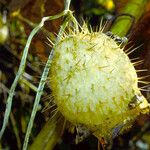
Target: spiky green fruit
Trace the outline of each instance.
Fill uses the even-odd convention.
[[[82,125],[91,131],[98,137],[110,138],[126,129],[133,120],[141,113],[146,113],[150,110],[147,109],[149,105],[145,98],[142,95],[137,85],[138,81],[137,75],[133,65],[130,61],[128,57],[124,52],[122,48],[120,48],[112,38],[108,36],[101,32],[95,32],[89,33],[86,29],[81,32],[75,33],[67,35],[56,45],[54,47],[54,57],[52,61],[51,71],[50,76],[50,84],[54,98],[59,110],[64,116],[64,117],[75,125]]]

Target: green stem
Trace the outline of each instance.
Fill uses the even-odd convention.
[[[69,10],[70,5],[71,1],[72,0],[65,0],[65,8],[63,9],[68,10]]]
[[[34,28],[29,36],[25,47],[23,53],[21,61],[18,72],[17,71],[16,77],[10,89],[9,94],[7,101],[4,117],[3,123],[0,133],[0,139],[1,139],[6,128],[9,118],[11,110],[13,98],[16,87],[18,83],[18,82],[23,74],[23,73],[25,69],[26,60],[28,52],[33,36],[41,29],[44,24],[44,22],[48,20],[52,20],[57,19],[67,14],[69,12],[67,11],[63,11],[63,12],[59,14],[54,16],[44,17],[41,22],[38,26]]]
[[[34,28],[38,25],[37,24],[32,22],[26,18],[24,17],[19,13],[18,13],[14,16],[18,18],[16,19],[18,19],[26,23],[30,26]],[[43,33],[47,34],[46,35],[46,36],[54,38],[52,37],[54,37],[53,33],[49,32],[47,29],[43,28],[42,29]]]
[[[40,99],[42,95],[45,84],[49,71],[51,64],[51,62],[53,55],[54,50],[52,49],[50,54],[48,58],[48,60],[45,66],[40,82],[38,87],[36,96],[33,108],[30,119],[27,129],[24,142],[23,146],[23,150],[26,150],[27,148],[30,135],[33,125],[36,113],[38,109],[38,104],[39,106]],[[63,32],[67,25],[66,21],[65,23],[60,30],[60,31],[58,35],[59,38],[57,38],[57,42],[61,36],[62,32]]]
[[[47,121],[47,122],[38,135],[34,140],[33,144],[29,147],[29,150],[52,150],[60,138],[60,137],[62,134],[62,129],[63,125],[65,122],[64,123],[64,118],[60,118],[60,114],[57,114],[52,121],[51,119]]]
[[[137,21],[141,16],[144,13],[146,4],[147,4],[148,0],[130,0],[124,8],[120,13],[121,14],[128,14],[134,17],[135,18],[135,22],[137,22]],[[111,31],[115,34],[116,34],[121,37],[127,36],[126,35],[129,31],[132,25],[132,18],[128,16],[122,15],[124,16],[119,16],[114,23],[111,28]]]
[[[20,81],[21,82],[25,84],[26,85],[35,92],[37,92],[37,87],[23,77],[22,77]]]
[[[50,69],[53,56],[54,51],[54,47],[51,51],[50,55],[49,56],[43,72],[42,75],[38,88],[34,104],[30,119],[27,129],[24,142],[23,146],[23,150],[26,150],[27,148],[29,139],[33,125],[37,110],[38,110],[38,106],[40,101],[40,99],[42,95],[46,80]],[[64,22],[61,27],[55,42],[55,45],[57,45],[57,44],[60,40],[63,33],[68,24],[68,17],[70,18],[70,14],[71,14],[69,10],[69,8],[71,0],[66,0],[65,3],[65,8],[64,12],[67,12],[64,15],[68,14],[68,16]]]
[[[26,150],[27,148],[29,139],[33,125],[36,113],[38,109],[38,104],[39,106],[40,99],[42,95],[45,84],[50,68],[53,55],[54,49],[52,49],[50,54],[49,56],[43,72],[42,75],[38,88],[34,104],[31,115],[29,123],[27,129],[24,142],[23,146],[23,150]],[[61,28],[59,33],[58,36],[56,44],[57,44],[58,40],[59,41],[62,34],[67,25],[67,22],[65,22]]]

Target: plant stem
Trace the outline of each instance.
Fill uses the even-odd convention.
[[[36,113],[38,109],[38,104],[39,106],[40,99],[43,93],[43,91],[45,84],[49,71],[51,65],[51,61],[53,56],[53,52],[54,50],[52,49],[50,54],[48,58],[48,60],[46,64],[43,72],[42,75],[37,91],[35,100],[31,115],[29,123],[27,129],[24,142],[23,146],[23,150],[26,150],[27,148],[29,139],[33,125]],[[60,30],[59,34],[58,35],[59,38],[57,38],[57,42],[61,36],[61,35],[64,30],[64,27],[65,29],[67,25],[66,21],[65,23]]]
[[[52,150],[60,138],[60,137],[62,134],[62,129],[64,122],[64,117],[63,119],[62,115],[60,119],[60,114],[57,114],[53,119],[49,119],[38,135],[34,140],[33,144],[29,147],[29,150]]]
[[[20,20],[26,23],[33,28],[35,28],[38,24],[32,22],[26,18],[24,17],[18,12],[19,13],[17,13],[14,15],[12,16],[15,17]],[[53,33],[49,32],[47,29],[43,28],[42,29],[43,33],[47,35],[45,36],[51,37],[49,38],[53,37],[52,38],[54,37]]]
[[[134,17],[135,18],[135,22],[139,21],[138,20],[142,15],[145,10],[145,7],[148,1],[149,0],[130,0],[124,8],[120,13],[121,14],[128,14]],[[111,31],[115,34],[116,34],[121,37],[123,37],[127,35],[130,30],[130,29],[132,25],[132,19],[134,19],[126,15],[122,15],[124,16],[119,16],[114,23],[111,28]]]
[[[23,150],[26,150],[27,148],[29,139],[33,125],[37,110],[38,110],[38,106],[42,95],[46,80],[50,69],[53,56],[54,51],[54,47],[51,51],[46,64],[43,72],[42,75],[38,88],[34,104],[30,119],[27,129],[24,142],[23,146]],[[62,25],[60,29],[57,37],[55,43],[56,46],[57,44],[60,40],[63,33],[68,24],[68,17],[70,17],[70,13],[69,8],[71,0],[66,0],[65,3],[65,8],[64,12],[67,12],[64,15],[64,16],[68,14],[68,16]]]
[[[65,8],[63,9],[68,10],[69,10],[70,5],[71,1],[72,0],[65,0]]]
[[[59,14],[54,16],[44,17],[39,25],[34,28],[29,36],[25,47],[23,53],[21,61],[18,72],[17,73],[14,81],[13,82],[9,92],[9,95],[7,101],[4,117],[3,123],[2,127],[0,131],[0,139],[1,139],[6,128],[9,118],[11,110],[13,98],[16,87],[18,83],[21,78],[21,76],[22,76],[25,69],[26,61],[29,48],[33,37],[41,28],[44,24],[45,21],[50,20],[56,19],[61,17],[67,14],[67,11],[63,11],[63,12]]]

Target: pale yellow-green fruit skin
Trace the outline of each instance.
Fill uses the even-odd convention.
[[[58,106],[58,110],[63,114],[65,118],[75,125],[79,124],[85,126],[91,131],[98,137],[110,138],[117,133],[113,133],[115,129],[119,130],[123,130],[127,128],[134,119],[149,105],[143,96],[143,102],[134,108],[133,109],[129,108],[129,104],[135,95],[136,94],[141,94],[139,90],[137,85],[138,81],[136,72],[133,65],[130,61],[128,57],[123,51],[116,43],[114,40],[103,33],[99,32],[92,33],[86,32],[80,32],[75,34],[69,35],[63,38],[54,48],[54,55],[52,63],[50,74],[50,84],[54,98],[55,102]]]

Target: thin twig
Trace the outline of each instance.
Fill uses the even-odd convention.
[[[32,112],[29,123],[27,129],[24,142],[23,146],[23,150],[26,150],[27,148],[30,135],[33,125],[33,124],[37,110],[38,110],[38,106],[40,101],[40,99],[42,95],[45,83],[50,69],[52,59],[54,51],[54,47],[51,51],[50,55],[49,56],[43,72],[38,88],[38,89],[35,100]],[[57,37],[55,43],[56,46],[59,41],[60,41],[61,37],[61,36],[63,33],[68,24],[68,21],[66,17],[66,19],[62,25],[60,29]],[[67,12],[69,17],[69,14],[71,14],[69,10],[70,2],[72,0],[66,0],[65,3],[66,1],[65,5],[65,9],[64,12]],[[66,14],[67,13],[63,14],[66,15]]]
[[[67,11],[63,11],[63,12],[57,15],[53,16],[44,17],[39,25],[33,29],[31,33],[28,38],[26,45],[24,49],[23,54],[19,68],[18,73],[17,71],[16,77],[10,89],[9,94],[7,101],[5,112],[3,123],[0,133],[0,139],[1,139],[6,128],[10,114],[11,110],[12,103],[15,90],[19,80],[20,80],[21,77],[23,73],[25,68],[26,60],[30,44],[31,44],[31,41],[33,37],[41,28],[44,24],[44,22],[48,20],[52,20],[57,19],[67,14]]]

